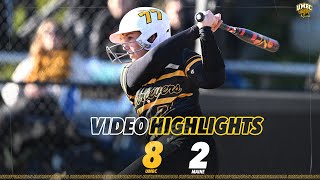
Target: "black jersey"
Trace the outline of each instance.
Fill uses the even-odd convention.
[[[219,50],[215,42],[213,33],[209,27],[198,29],[196,25],[174,36],[163,42],[153,49],[148,52],[141,58],[135,62],[128,64],[124,69],[121,76],[121,84],[123,89],[128,96],[130,100],[135,107],[138,116],[143,116],[148,118],[156,116],[201,116],[201,112],[199,102],[199,88],[214,88],[223,84],[225,76],[224,67],[224,63]],[[184,47],[187,42],[194,41],[200,36],[202,51],[202,56]]]
[[[135,107],[138,115],[149,118],[155,116],[200,116],[201,112],[199,104],[199,88],[215,88],[220,86],[224,83],[225,75],[225,66],[219,50],[215,42],[213,34],[210,27],[206,27],[199,29],[196,25],[190,28],[169,38],[148,52],[138,60],[129,64],[125,67],[121,76],[121,84],[123,89]],[[199,141],[206,142],[210,148],[210,152],[205,161],[209,161],[205,173],[214,174],[218,171],[216,150],[213,137],[207,136],[176,136],[172,135],[154,136],[150,136],[146,134],[147,141],[156,140],[161,142],[164,147],[161,153],[162,161],[157,172],[160,174],[190,174],[189,163],[195,156],[195,152],[190,150],[194,143]],[[145,168],[142,162],[143,155],[135,161],[119,174],[145,174]],[[186,45],[200,37],[201,42],[202,56],[190,50],[186,49]]]
[[[191,66],[201,61],[201,56],[187,49],[185,49],[181,56],[176,56],[177,60],[174,60],[175,63],[170,63],[164,68],[160,74],[151,79],[146,83],[141,86],[141,87],[135,94],[129,95],[130,100],[134,105],[138,116],[150,117],[157,116],[175,116],[196,115],[200,116],[201,114],[200,107],[198,101],[199,93],[198,88],[188,77],[188,71]],[[127,70],[124,70],[123,76],[125,76]],[[129,65],[125,68],[130,68],[130,63]],[[122,78],[123,80],[126,78]]]

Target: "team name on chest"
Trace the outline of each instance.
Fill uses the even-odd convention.
[[[182,92],[182,89],[179,83],[174,85],[170,84],[168,85],[153,87],[146,87],[139,90],[136,95],[135,100],[135,105],[140,105],[143,101],[145,105],[146,104],[152,102],[157,98],[159,98],[164,97],[168,95],[179,94]]]

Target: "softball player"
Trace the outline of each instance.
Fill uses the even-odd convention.
[[[128,12],[120,22],[119,30],[109,36],[109,40],[117,45],[111,47],[107,47],[108,54],[112,61],[120,60],[128,55],[133,62],[128,63],[123,70],[121,77],[121,84],[124,91],[136,109],[138,116],[143,116],[149,118],[156,116],[169,116],[173,117],[180,116],[202,116],[199,101],[199,88],[211,89],[219,87],[224,83],[225,77],[225,66],[213,34],[218,28],[222,22],[220,13],[215,15],[210,11],[203,12],[205,16],[204,20],[181,32],[171,37],[169,17],[162,10],[150,7],[139,7]],[[216,173],[218,169],[216,149],[214,139],[210,136],[179,136],[169,135],[167,136],[147,136],[147,141],[160,141],[163,145],[163,150],[161,154],[162,161],[160,165],[157,169],[157,174],[190,174],[189,163],[198,153],[190,150],[192,146],[199,141],[206,142],[210,148],[210,152],[203,161],[207,161],[206,174]],[[143,156],[135,161],[121,172],[121,174],[144,174],[146,169],[142,162]],[[200,37],[202,52],[202,56],[189,49],[187,49],[185,45],[196,40]],[[119,55],[111,50],[120,44],[127,53]]]

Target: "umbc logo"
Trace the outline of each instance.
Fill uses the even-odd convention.
[[[313,7],[312,6],[311,4],[305,3],[300,3],[296,5],[296,10],[301,16],[301,17],[305,18],[306,17],[310,17],[310,12],[311,12]]]

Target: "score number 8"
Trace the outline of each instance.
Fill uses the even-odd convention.
[[[142,161],[143,165],[147,168],[154,169],[152,168],[156,168],[161,165],[162,159],[160,155],[160,154],[163,150],[163,146],[161,142],[157,141],[152,141],[148,143],[147,143],[145,147],[145,150],[146,154],[143,158]]]

